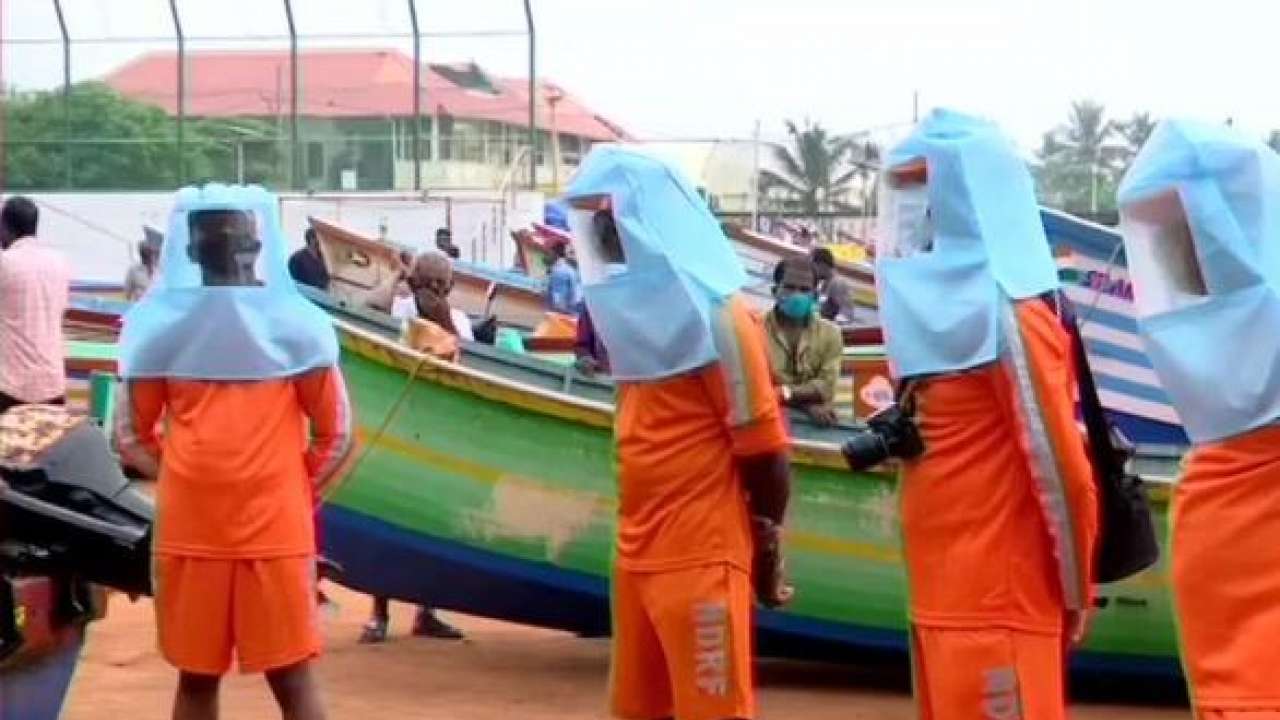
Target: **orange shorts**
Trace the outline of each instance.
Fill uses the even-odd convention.
[[[990,720],[1063,720],[1066,716],[1063,678],[1065,663],[1063,640],[1060,635],[1033,633],[992,628],[966,630],[914,627],[912,654],[916,700],[920,720],[968,720],[975,717]]]
[[[222,675],[229,669],[234,651],[242,673],[258,673],[292,665],[320,654],[321,644],[316,598],[315,559],[310,556],[254,560],[242,559],[212,559],[158,555],[154,559],[155,601],[160,651],[167,661],[182,671],[207,675]]]
[[[1280,477],[1280,427],[1268,427],[1214,443],[1197,445],[1188,456],[1185,471],[1175,490],[1171,511],[1171,564],[1173,592],[1184,666],[1197,717],[1228,718],[1280,718],[1280,561],[1280,495],[1275,491]]]
[[[633,720],[653,720],[673,717],[679,720],[717,720],[753,717],[755,704],[752,683],[752,626],[753,594],[748,573],[723,563],[665,572],[637,573],[615,568],[613,583],[613,637],[610,688],[612,711],[618,717]]]

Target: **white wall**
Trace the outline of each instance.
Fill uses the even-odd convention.
[[[465,259],[505,268],[511,265],[514,248],[509,232],[542,218],[542,194],[522,192],[504,200],[492,192],[452,192],[446,197],[423,197],[407,194],[281,195],[281,220],[285,241],[291,250],[301,245],[308,216],[314,215],[377,237],[384,226],[387,239],[417,249],[432,247],[436,228],[449,225]],[[136,260],[135,247],[142,237],[144,223],[165,231],[172,202],[171,193],[40,193],[28,195],[41,207],[40,238],[68,255],[74,279],[121,283],[128,266]]]

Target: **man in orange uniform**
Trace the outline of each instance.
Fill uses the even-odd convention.
[[[1280,720],[1280,473],[1280,185],[1280,157],[1260,141],[1220,124],[1173,119],[1158,125],[1121,183],[1119,197],[1122,228],[1141,336],[1153,366],[1193,444],[1175,492],[1171,515],[1172,581],[1182,654],[1195,716],[1199,720]]]
[[[781,579],[780,530],[789,490],[788,441],[774,393],[761,324],[737,293],[746,278],[726,238],[689,182],[667,165],[631,150],[601,146],[588,155],[567,193],[575,208],[575,245],[584,274],[586,302],[609,354],[619,389],[616,426],[620,499],[613,595],[612,713],[636,720],[719,720],[754,717],[752,677],[752,595],[769,606],[785,602],[790,592]]]
[[[350,439],[350,410],[337,360],[337,341],[328,319],[297,292],[286,270],[274,198],[259,188],[210,186],[180,190],[166,240],[158,283],[126,317],[121,340],[121,373],[125,380],[117,433],[124,458],[158,479],[154,567],[159,644],[163,656],[180,671],[173,718],[216,718],[219,681],[235,655],[243,672],[264,672],[285,717],[312,720],[325,717],[309,663],[320,651],[316,596],[313,494],[334,473]]]
[[[903,390],[902,406],[914,409],[924,453],[904,462],[901,489],[903,533],[908,572],[916,692],[920,718],[933,720],[981,718],[1047,720],[1064,717],[1065,640],[1078,638],[1090,600],[1090,569],[1097,523],[1094,481],[1075,414],[1069,338],[1056,316],[1057,277],[1025,164],[996,127],[984,120],[937,110],[892,152],[885,184],[876,272],[887,352]]]

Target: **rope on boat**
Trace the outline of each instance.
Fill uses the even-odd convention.
[[[422,367],[426,365],[429,359],[428,355],[424,353],[409,372],[407,380],[374,433],[365,444],[356,460],[347,472],[348,476],[355,474],[373,448],[385,433],[413,386]]]

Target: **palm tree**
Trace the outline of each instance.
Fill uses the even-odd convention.
[[[1099,175],[1112,167],[1115,159],[1114,149],[1106,144],[1115,131],[1115,125],[1106,119],[1104,105],[1090,100],[1073,101],[1062,143],[1078,165],[1090,167],[1090,212],[1098,213],[1098,189]]]
[[[1131,164],[1138,153],[1145,144],[1154,130],[1156,123],[1147,112],[1135,113],[1126,121],[1114,123],[1115,132],[1119,135],[1124,144],[1118,150],[1119,164],[1117,178],[1123,175]]]
[[[877,210],[877,184],[882,162],[882,153],[879,145],[871,141],[865,141],[851,150],[849,162],[855,167],[855,176],[858,180],[862,191],[861,204],[861,210],[864,217],[873,216]]]
[[[1112,178],[1114,169],[1121,158],[1120,149],[1110,142],[1117,129],[1116,125],[1107,120],[1103,104],[1088,100],[1081,100],[1072,103],[1067,122],[1044,136],[1039,154],[1042,189],[1049,197],[1069,210],[1079,211],[1086,202],[1088,211],[1096,216],[1099,209],[1099,183]]]
[[[834,198],[845,193],[860,171],[857,166],[850,167],[846,160],[852,146],[846,139],[831,135],[818,124],[806,120],[803,130],[790,120],[786,124],[792,147],[777,145],[773,147],[777,170],[761,169],[759,179],[762,194],[773,188],[782,188],[798,202],[801,211],[811,216],[816,224],[818,214],[831,206]]]

